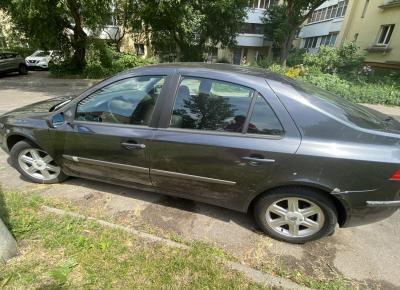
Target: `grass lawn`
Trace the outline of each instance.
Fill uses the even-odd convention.
[[[55,215],[41,210],[42,205],[55,206],[63,209],[69,205],[37,196],[16,193],[0,192],[0,216],[9,227],[18,242],[20,255],[12,260],[6,265],[0,265],[0,289],[138,289],[249,289],[265,289],[261,286],[250,282],[239,273],[227,270],[213,255],[213,249],[201,244],[196,244],[189,250],[171,248],[160,244],[147,243],[126,232],[102,227],[94,221],[89,221],[71,217]]]

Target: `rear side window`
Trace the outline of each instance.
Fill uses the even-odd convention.
[[[283,128],[280,122],[272,109],[262,96],[258,95],[251,115],[247,130],[247,133],[255,134],[270,135],[283,135]]]
[[[171,120],[170,127],[177,128],[229,132],[236,132],[241,133],[246,120],[253,94],[253,90],[236,84],[203,78],[193,78],[185,77],[180,83],[176,97]]]
[[[185,77],[181,81],[176,96],[170,123],[170,127],[175,128],[227,132],[256,134],[263,135],[282,135],[284,130],[278,118],[268,103],[262,96],[258,94],[254,97],[254,90],[237,84],[210,79]],[[249,115],[250,106],[252,108]],[[253,98],[256,98],[253,103]]]

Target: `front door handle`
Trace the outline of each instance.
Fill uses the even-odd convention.
[[[122,145],[121,146],[128,150],[141,149],[145,149],[146,147],[146,145],[145,144],[141,144],[128,142],[124,142],[120,144]]]
[[[248,161],[251,164],[256,165],[260,163],[274,163],[275,161],[274,159],[270,159],[255,157],[242,157],[241,159]]]

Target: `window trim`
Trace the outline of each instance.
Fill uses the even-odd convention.
[[[385,24],[381,25],[379,30],[378,35],[375,42],[375,46],[380,46],[385,47],[389,46],[391,38],[393,34],[394,28],[395,28],[395,24]],[[385,27],[388,27],[388,29],[383,40],[383,42],[379,42],[380,37],[381,38],[383,31]],[[390,36],[390,38],[388,39],[387,39],[389,34]],[[387,44],[386,42],[387,41]]]
[[[150,75],[144,74],[146,75],[127,75],[126,77],[118,79],[112,82],[108,83],[101,87],[100,87],[81,98],[75,103],[72,105],[75,107],[73,111],[74,111],[72,118],[72,124],[96,124],[101,125],[121,127],[138,128],[144,128],[151,129],[155,128],[153,125],[154,118],[154,114],[156,111],[157,105],[160,99],[160,96],[162,96],[169,80],[169,76],[165,74],[166,75]],[[124,81],[128,79],[138,78],[140,77],[163,77],[165,82],[162,88],[154,106],[153,112],[148,125],[128,124],[123,123],[105,122],[97,122],[80,120],[76,119],[77,114],[78,106],[82,101],[94,94],[100,90],[104,89],[104,88],[119,82]]]
[[[251,87],[245,85],[214,78],[200,77],[192,75],[183,74],[179,74],[173,94],[172,99],[172,105],[169,111],[167,121],[167,128],[157,128],[157,130],[163,131],[185,133],[225,136],[266,139],[279,140],[283,139],[286,134],[286,130],[282,122],[279,117],[276,113],[274,109],[263,95],[255,89]],[[201,79],[214,80],[220,82],[229,83],[238,86],[244,87],[249,89],[253,91],[250,104],[247,112],[246,119],[244,123],[243,128],[241,132],[218,131],[212,130],[203,130],[183,128],[178,128],[170,127],[173,112],[178,90],[182,81],[184,78]],[[251,133],[247,133],[248,127],[256,101],[258,96],[262,97],[266,104],[270,107],[283,129],[282,134],[278,135],[258,134]]]

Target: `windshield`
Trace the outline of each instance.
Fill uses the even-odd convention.
[[[33,53],[32,56],[35,57],[45,57],[49,55],[49,53],[42,51],[37,51]]]
[[[298,88],[305,92],[303,95],[310,103],[321,109],[342,120],[353,124],[359,127],[367,129],[382,130],[387,129],[389,125],[388,123],[389,117],[376,111],[372,110],[360,105],[353,103],[333,94],[307,83],[300,81],[295,81]]]

